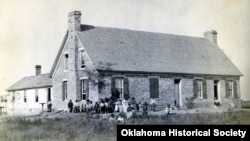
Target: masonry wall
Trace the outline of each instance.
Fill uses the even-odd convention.
[[[58,63],[53,76],[52,78],[53,80],[53,96],[52,103],[54,109],[59,110],[66,110],[68,109],[67,104],[71,99],[75,105],[76,101],[80,101],[76,103],[81,105],[86,103],[86,100],[81,100],[81,80],[84,79],[88,79],[89,81],[89,91],[87,99],[91,100],[92,101],[98,101],[98,85],[96,85],[94,80],[90,80],[95,75],[93,65],[86,51],[85,52],[85,61],[86,67],[84,68],[80,68],[80,65],[79,54],[81,50],[85,50],[84,47],[78,39],[76,35],[72,33],[68,38],[65,45],[60,58],[58,61]],[[66,98],[63,102],[63,81],[67,81],[68,88],[67,91],[67,100]],[[68,61],[68,70],[65,70],[64,65],[64,55],[66,52],[69,56]]]
[[[145,76],[141,75],[135,75],[132,77],[127,77],[129,81],[129,95],[130,97],[134,97],[137,102],[142,102],[140,103],[146,102],[150,103],[150,91],[149,78],[146,74]],[[157,104],[166,106],[169,104],[173,106],[174,106],[175,97],[174,96],[175,91],[174,86],[174,78],[158,77],[159,79],[159,98],[156,99],[157,103]],[[186,97],[191,97],[193,94],[193,83],[192,79],[183,79],[182,82],[182,100],[185,100]],[[101,97],[110,97],[111,95],[111,85],[108,85],[100,94]],[[104,79],[111,81],[112,76],[109,76]],[[125,75],[121,75],[125,77],[127,76]],[[116,76],[118,75],[113,75]]]
[[[225,82],[227,77],[226,76],[220,77],[216,76],[212,77],[202,76],[198,76],[206,81],[206,89],[203,90],[207,92],[207,98],[194,97],[194,87],[193,82],[196,76],[168,75],[159,75],[159,98],[156,100],[159,105],[163,105],[167,106],[169,104],[174,107],[174,102],[175,100],[174,95],[175,91],[174,86],[174,81],[176,78],[181,79],[180,83],[181,87],[181,92],[182,108],[187,109],[190,102],[188,99],[191,99],[193,104],[193,108],[214,108],[214,80],[219,80],[219,98],[222,106],[217,107],[228,107],[233,104],[237,106],[237,102],[240,100],[230,97],[231,98],[226,98]],[[116,76],[120,76],[128,78],[129,82],[129,93],[130,97],[134,97],[137,102],[150,102],[150,93],[149,78],[152,76],[149,74],[132,74],[134,75],[123,73],[108,74],[105,78],[109,84],[111,82],[111,78]],[[111,85],[109,85],[99,94],[101,98],[102,97],[111,97]],[[239,94],[239,84],[238,77],[233,77],[233,79],[237,80],[237,91]]]
[[[67,104],[71,99],[74,102],[76,99],[76,83],[77,79],[76,74],[75,68],[76,70],[75,62],[76,64],[76,60],[74,56],[76,51],[75,46],[75,37],[73,36],[69,36],[67,40],[63,51],[58,61],[58,63],[54,73],[52,77],[53,81],[53,95],[52,104],[54,109],[62,110],[66,110],[68,107],[67,108]],[[67,97],[64,101],[63,98],[63,81],[67,81],[67,85],[68,89],[67,90]],[[68,70],[65,70],[64,64],[65,54],[68,54]]]

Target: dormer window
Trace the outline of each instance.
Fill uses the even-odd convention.
[[[80,50],[79,54],[80,68],[85,68],[86,67],[85,60],[85,50]]]

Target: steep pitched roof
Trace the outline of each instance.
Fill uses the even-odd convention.
[[[42,74],[37,76],[33,76],[25,77],[20,80],[8,88],[7,91],[21,90],[26,89],[38,88],[51,87],[52,85],[52,80],[49,76],[49,72],[48,74]]]
[[[61,54],[65,45],[66,41],[68,37],[68,32],[67,30],[66,34],[65,34],[59,49],[56,57],[50,72],[50,76],[48,77],[52,77],[54,71],[59,60]]]
[[[165,34],[161,33],[156,33],[112,28],[81,25],[87,29],[77,33],[79,38],[96,68],[98,69],[98,63],[107,63],[111,64],[110,69],[116,71],[139,71],[144,72],[177,73],[203,74],[220,75],[233,75],[240,76],[242,74],[234,64],[229,59],[216,44],[212,43],[207,39],[203,38]]]

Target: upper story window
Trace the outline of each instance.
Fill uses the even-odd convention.
[[[85,68],[86,67],[85,60],[85,51],[84,50],[80,50],[79,54],[80,68]]]
[[[64,70],[68,70],[68,61],[69,55],[68,54],[64,54]]]

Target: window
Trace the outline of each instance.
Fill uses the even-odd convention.
[[[35,93],[35,102],[38,102],[39,100],[38,94],[38,90],[36,88]]]
[[[63,95],[62,99],[64,102],[67,98],[67,81],[63,81],[63,86],[62,91],[63,89],[62,93],[62,97]]]
[[[237,82],[233,80],[227,80],[226,83],[226,98],[230,98],[229,97],[233,98],[237,98],[238,97],[237,94]]]
[[[113,77],[111,81],[113,82],[111,82],[112,84],[111,88],[112,90],[112,96],[116,97],[117,98],[129,98],[129,82],[128,78],[118,77]]]
[[[12,100],[14,103],[15,99],[15,92],[13,92],[12,95]]]
[[[214,100],[219,100],[219,81],[218,80],[214,80]]]
[[[15,96],[13,94],[12,96],[12,100],[14,103],[15,100]]]
[[[25,89],[24,92],[24,102],[27,102],[26,91]]]
[[[115,89],[118,96],[118,97],[123,98],[124,98],[124,87],[123,78],[116,78],[115,81]]]
[[[150,98],[159,98],[159,83],[158,78],[149,78],[150,84]]]
[[[69,55],[68,54],[64,54],[64,69],[67,70],[68,70],[68,59]]]
[[[85,64],[85,51],[84,50],[80,50],[79,58],[80,56],[79,61],[80,59],[80,68],[85,68],[86,67]]]
[[[234,96],[233,89],[233,81],[228,81],[228,87],[229,85],[228,91],[229,89],[229,94],[232,98]]]
[[[203,94],[202,81],[203,80],[196,80],[197,82],[197,93],[198,97],[203,98],[202,94]]]
[[[197,97],[206,99],[207,97],[206,82],[206,80],[204,79],[195,79],[194,82],[193,86],[194,84],[194,96]]]
[[[88,79],[82,79],[81,82],[81,99],[84,100],[88,99]]]

